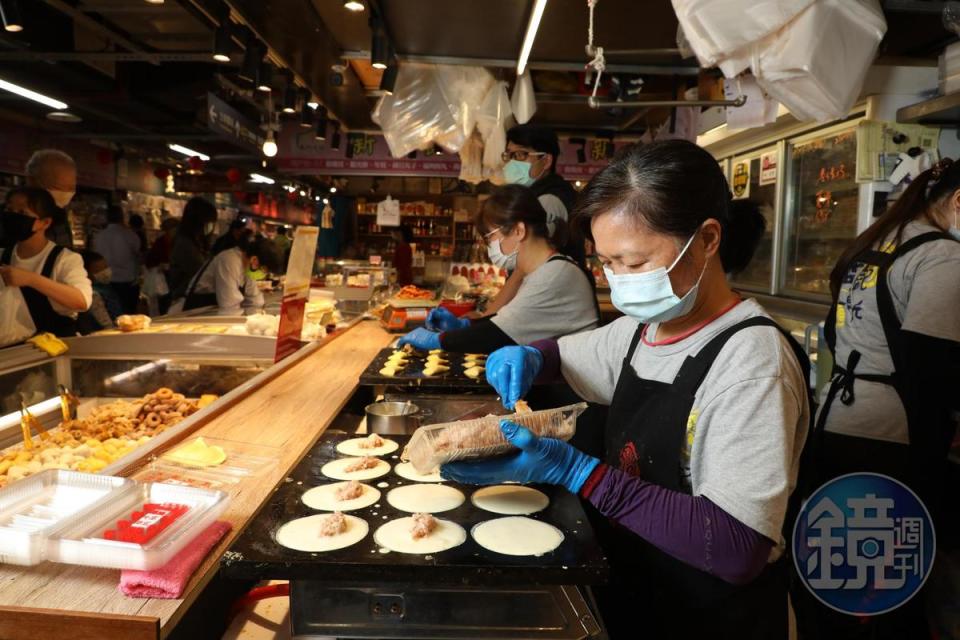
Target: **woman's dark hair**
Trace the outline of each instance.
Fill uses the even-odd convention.
[[[135,213],[131,213],[128,219],[128,223],[131,229],[141,229],[145,226],[145,222],[142,216]]]
[[[414,238],[411,227],[406,224],[402,224],[397,228],[403,241],[403,242],[409,244],[413,242]]]
[[[203,228],[207,223],[215,222],[217,218],[217,213],[214,205],[202,197],[196,196],[187,201],[183,210],[183,215],[177,229],[177,236],[188,238],[203,248],[207,248],[207,239]]]
[[[855,258],[861,253],[893,235],[894,242],[899,245],[902,240],[903,230],[908,223],[923,217],[931,224],[945,231],[941,224],[927,214],[944,200],[960,188],[960,163],[944,159],[938,164],[917,176],[906,189],[884,213],[853,241],[851,245],[842,253],[830,275],[830,287],[833,298],[837,300],[841,284]]]
[[[532,235],[548,241],[554,248],[564,246],[565,225],[558,224],[552,238],[547,225],[547,213],[536,196],[529,188],[513,184],[499,187],[493,190],[490,196],[484,201],[475,217],[475,223],[479,231],[485,234],[497,228],[509,230],[522,221],[527,229]]]
[[[17,196],[23,196],[27,202],[27,207],[41,219],[55,218],[57,211],[57,206],[52,196],[47,190],[36,187],[19,187],[11,190],[7,194],[5,202],[9,205],[10,201]]]
[[[277,272],[282,263],[274,243],[268,239],[262,236],[254,236],[250,235],[241,238],[238,242],[238,246],[244,254],[250,257],[257,257],[261,265],[271,272]]]
[[[686,242],[707,219],[716,219],[722,227],[719,253],[725,272],[735,271],[748,265],[762,234],[756,231],[758,211],[755,204],[736,204],[736,221],[731,214],[731,196],[727,182],[716,159],[696,144],[683,140],[667,140],[644,144],[630,145],[619,151],[610,164],[595,175],[583,190],[575,208],[575,222],[589,239],[593,240],[591,221],[600,215],[617,212],[656,232],[673,236]]]
[[[731,200],[728,209],[728,221],[723,230],[726,241],[722,239],[719,251],[721,261],[725,274],[736,274],[746,269],[753,257],[766,228],[766,220],[761,212],[760,205],[756,200]]]

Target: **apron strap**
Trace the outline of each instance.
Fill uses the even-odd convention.
[[[61,337],[76,335],[76,320],[70,317],[59,314],[53,308],[49,298],[31,287],[25,287],[20,290],[32,320],[38,332],[49,332]],[[46,258],[40,272],[43,277],[50,278],[56,262],[60,255],[66,248],[60,245],[55,245]],[[3,257],[8,258],[14,249],[10,247]]]
[[[636,350],[642,338],[646,325],[642,323],[638,325],[630,343],[624,360],[624,364],[629,366],[632,361]]]

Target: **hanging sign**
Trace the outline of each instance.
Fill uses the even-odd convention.
[[[389,226],[396,227],[400,225],[400,212],[399,201],[393,199],[388,195],[385,200],[378,203],[377,208],[377,213],[376,224],[380,226]]]
[[[306,301],[308,297],[319,230],[317,226],[300,226],[295,229],[286,275],[280,313],[280,319],[275,354],[276,363],[299,349]]]
[[[760,160],[760,173],[758,181],[758,186],[764,186],[776,183],[778,170],[777,163],[777,152],[770,152],[761,155]]]
[[[736,162],[733,167],[732,190],[734,199],[743,199],[749,197],[750,181],[750,162],[747,160]]]

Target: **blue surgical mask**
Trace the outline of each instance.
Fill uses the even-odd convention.
[[[500,238],[492,241],[487,245],[488,255],[492,264],[498,268],[505,269],[511,272],[515,270],[517,265],[518,254],[519,248],[510,254],[504,254],[502,251]]]
[[[507,183],[528,186],[532,185],[536,180],[530,176],[531,162],[510,159],[503,167],[503,175]]]
[[[668,268],[661,267],[648,272],[617,275],[605,266],[604,270],[611,290],[611,300],[615,307],[625,314],[643,323],[665,322],[685,315],[690,312],[696,300],[699,287],[706,265],[692,288],[681,298],[674,293],[669,274],[689,248],[696,234],[696,232],[687,242],[678,256]]]

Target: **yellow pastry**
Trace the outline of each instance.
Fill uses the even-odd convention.
[[[472,366],[464,370],[464,373],[467,377],[475,379],[479,378],[485,370],[485,368],[481,366]]]
[[[171,461],[193,467],[208,467],[220,465],[225,461],[227,456],[223,448],[216,445],[207,445],[201,436],[191,442],[165,455],[164,458]]]
[[[432,377],[433,376],[449,371],[449,367],[438,364],[434,364],[428,363],[423,371],[424,375]]]
[[[387,377],[394,377],[398,371],[398,369],[390,366],[386,366],[379,371],[380,375]]]

